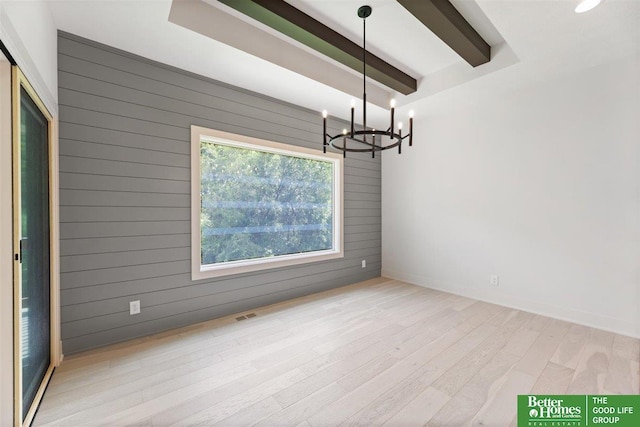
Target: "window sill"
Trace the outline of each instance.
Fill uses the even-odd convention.
[[[315,252],[307,254],[297,254],[251,260],[246,260],[201,266],[199,265],[192,265],[192,280],[200,280],[244,273],[259,271],[296,265],[331,260],[345,257],[342,251],[327,251]]]

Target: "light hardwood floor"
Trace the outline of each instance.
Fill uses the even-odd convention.
[[[54,374],[33,426],[211,426],[332,426],[336,425],[441,426],[515,426],[517,394],[639,394],[640,340],[387,279],[381,278],[255,310],[257,317],[238,321],[232,316],[68,357]]]

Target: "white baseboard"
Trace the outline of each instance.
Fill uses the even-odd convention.
[[[614,318],[597,314],[522,298],[494,291],[475,289],[471,287],[463,287],[431,279],[427,277],[408,274],[396,271],[383,269],[381,276],[428,288],[458,295],[482,301],[554,318],[627,336],[640,339],[640,325]]]

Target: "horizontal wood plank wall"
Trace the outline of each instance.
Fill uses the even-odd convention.
[[[198,281],[190,279],[190,126],[195,125],[317,149],[322,131],[319,113],[230,86],[65,33],[60,31],[58,41],[60,128],[61,307],[63,351],[68,354],[173,328],[380,276],[381,264],[381,161],[361,154],[348,157],[345,164],[345,258],[337,260]],[[142,314],[129,316],[129,301],[140,299]],[[339,132],[345,123],[329,122],[331,132]],[[367,268],[361,268],[361,259],[367,259]]]

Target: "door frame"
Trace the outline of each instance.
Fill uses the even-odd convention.
[[[23,73],[18,66],[14,65],[11,68],[12,107],[12,141],[13,181],[13,245],[14,249],[13,288],[14,299],[13,303],[14,391],[14,425],[18,427],[29,426],[33,420],[39,404],[55,366],[59,365],[61,359],[59,327],[58,245],[57,184],[57,157],[55,125],[53,117]],[[22,396],[22,369],[21,362],[22,346],[20,333],[21,329],[21,315],[20,311],[22,295],[21,286],[21,269],[19,257],[22,225],[21,220],[21,187],[20,170],[21,166],[20,145],[20,127],[21,123],[20,110],[20,88],[25,90],[48,121],[49,192],[50,292],[50,363],[40,386],[24,420],[22,418],[23,405]]]

